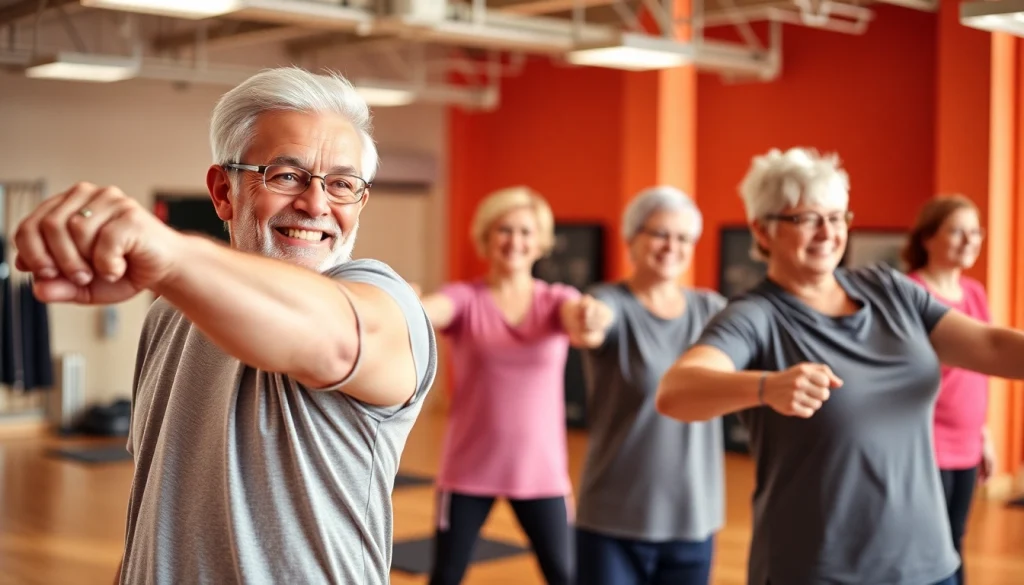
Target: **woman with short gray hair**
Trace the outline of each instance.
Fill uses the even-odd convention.
[[[980,322],[946,306],[900,272],[883,265],[851,270],[840,267],[852,216],[848,208],[848,178],[835,156],[823,156],[804,148],[757,156],[740,188],[754,238],[769,267],[763,283],[733,301],[707,327],[698,341],[664,377],[658,391],[658,411],[677,420],[695,422],[737,412],[750,432],[750,447],[756,466],[753,533],[748,572],[749,585],[815,585],[820,583],[912,585],[952,585],[960,560],[953,546],[932,441],[932,415],[940,383],[940,363],[1009,378],[1024,378],[1024,333]]]
[[[623,281],[597,286],[581,302],[584,332],[581,336],[588,391],[589,447],[581,482],[576,524],[578,583],[589,585],[640,585],[666,583],[677,585],[706,585],[709,579],[714,535],[724,523],[723,482],[723,435],[720,421],[681,423],[659,415],[654,408],[655,390],[662,373],[696,340],[708,320],[725,305],[725,299],[715,292],[681,287],[677,281],[689,266],[702,230],[702,215],[692,200],[676,188],[663,186],[641,191],[625,210],[622,230],[635,271]]]

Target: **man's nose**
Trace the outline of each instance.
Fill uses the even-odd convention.
[[[311,217],[319,217],[330,213],[330,208],[328,196],[326,192],[326,184],[323,178],[315,176],[311,178],[310,183],[305,191],[294,199],[293,206],[305,212]]]

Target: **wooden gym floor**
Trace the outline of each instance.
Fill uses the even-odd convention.
[[[131,479],[131,462],[87,465],[55,459],[46,454],[48,448],[68,443],[56,438],[0,438],[0,585],[105,585],[111,583],[123,540],[125,507]],[[965,544],[969,585],[1024,585],[1024,508],[1009,508],[999,502],[977,499]],[[745,457],[729,455],[727,467],[728,493],[728,522],[719,537],[712,582],[718,585],[744,585],[746,552],[750,536],[749,496],[752,486],[752,465]],[[405,472],[432,475],[436,468],[445,415],[438,410],[425,410],[409,441],[401,466]],[[433,496],[430,486],[401,488],[394,493],[396,539],[426,536],[432,532]],[[531,555],[471,565],[464,585],[526,585],[543,583]],[[521,543],[526,543],[507,504],[500,502],[483,528],[483,536]],[[586,442],[585,433],[570,433],[570,462],[573,479],[578,479]],[[425,584],[425,577],[393,572],[393,585]]]

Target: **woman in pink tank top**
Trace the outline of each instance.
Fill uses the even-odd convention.
[[[961,546],[976,483],[986,481],[992,473],[994,458],[992,445],[986,429],[988,378],[982,374],[944,366],[942,370],[942,387],[935,406],[934,425],[935,453],[946,497],[948,514],[956,549],[963,558]],[[934,198],[923,207],[912,230],[904,255],[910,276],[943,303],[979,320],[990,321],[986,291],[979,282],[963,275],[963,270],[972,267],[979,254],[984,234],[975,205],[962,195]],[[963,560],[957,576],[959,585],[964,583]]]
[[[487,274],[473,280],[448,284],[422,301],[435,329],[446,338],[454,373],[448,419],[437,483],[436,531],[431,585],[454,585],[461,582],[482,527],[496,498],[508,500],[529,540],[548,585],[567,585],[574,581],[570,532],[572,488],[568,470],[564,385],[565,365],[572,336],[577,335],[581,295],[573,286],[547,283],[532,276],[533,264],[554,246],[553,215],[543,198],[526,187],[514,187],[490,195],[477,208],[470,233],[479,254],[488,264]]]

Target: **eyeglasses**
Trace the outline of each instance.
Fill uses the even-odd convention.
[[[697,239],[689,234],[676,234],[663,230],[653,230],[644,227],[639,231],[658,241],[664,243],[673,240],[681,244],[687,244],[695,242]]]
[[[340,174],[315,175],[300,167],[285,165],[249,165],[234,163],[222,165],[226,168],[261,173],[265,188],[273,192],[290,196],[298,196],[306,191],[314,178],[320,179],[330,200],[339,204],[351,204],[360,201],[371,184],[356,175]]]
[[[966,229],[954,228],[947,231],[948,235],[957,240],[981,240],[985,238],[986,232],[984,228]]]
[[[845,211],[847,212],[831,214],[827,216],[816,212],[806,212],[795,214],[776,214],[764,216],[766,219],[773,220],[784,221],[792,224],[799,229],[808,230],[817,230],[824,226],[826,222],[833,228],[848,228],[852,223],[854,215],[853,212]]]

